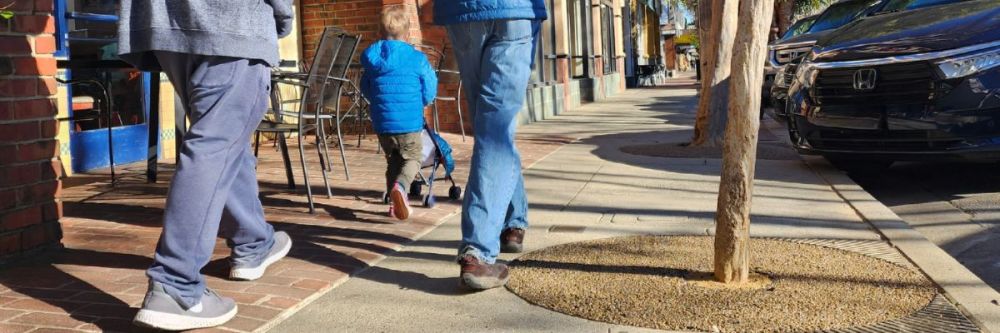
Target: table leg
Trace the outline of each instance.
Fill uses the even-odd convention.
[[[288,148],[285,138],[283,133],[277,132],[276,135],[280,148],[285,168],[288,187],[290,189],[295,189],[295,182],[292,170],[291,162],[289,157]]]
[[[148,129],[147,166],[146,175],[148,183],[155,183],[157,179],[158,156],[160,143],[159,138],[159,104],[160,76],[160,72],[151,72],[150,77],[149,116],[147,120]]]
[[[187,128],[186,120],[186,111],[182,101],[179,96],[175,92],[174,99],[174,117],[175,125],[174,123],[175,131],[175,164],[179,160],[180,154],[182,150],[183,140],[185,136]]]

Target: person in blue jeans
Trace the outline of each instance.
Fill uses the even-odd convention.
[[[267,109],[270,89],[270,68],[279,63],[277,39],[291,33],[293,15],[292,0],[226,0],[144,1],[122,0],[119,27],[119,56],[144,71],[162,71],[170,80],[190,121],[167,196],[163,220],[163,228],[151,267],[147,271],[150,283],[141,307],[134,318],[136,325],[168,330],[184,330],[222,325],[236,315],[237,307],[233,299],[221,296],[206,287],[201,271],[211,257],[218,236],[224,237],[232,250],[230,278],[236,280],[253,280],[261,277],[268,266],[284,257],[290,251],[291,241],[285,232],[277,232],[266,222],[260,200],[255,170],[256,164],[249,141]]]
[[[460,277],[463,284],[472,289],[482,290],[503,286],[508,280],[508,266],[495,261],[500,252],[520,252],[527,224],[527,201],[521,169],[521,158],[515,145],[516,117],[523,105],[534,56],[540,22],[548,18],[543,0],[463,0],[441,1],[434,2],[434,19],[436,24],[445,25],[454,49],[473,120],[474,144],[471,166],[462,212],[462,241],[459,251]]]
[[[381,32],[384,38],[371,44],[360,56],[364,72],[361,79],[360,90],[370,103],[372,126],[377,134],[387,160],[386,181],[387,187],[386,192],[390,201],[389,216],[405,221],[410,214],[407,191],[422,165],[422,131],[424,124],[424,107],[433,101],[437,93],[437,77],[426,56],[404,40],[410,30],[410,19],[403,6],[391,6],[383,9]]]

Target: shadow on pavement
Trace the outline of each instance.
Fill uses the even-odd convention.
[[[48,262],[26,263],[4,269],[0,275],[0,283],[14,292],[30,298],[20,301],[25,305],[48,312],[60,310],[70,314],[71,318],[81,323],[90,323],[100,330],[108,332],[145,332],[146,330],[133,326],[131,321],[137,310],[122,300],[105,292],[102,288],[114,288],[114,284],[94,286],[73,274],[85,274],[84,270],[91,267],[122,269],[143,270],[149,266],[151,258],[142,256],[119,253],[69,249],[65,249],[51,255]],[[21,319],[29,318],[34,314],[28,314]],[[41,302],[47,305],[32,305]],[[45,317],[35,317],[43,321]],[[103,274],[114,274],[108,271]]]

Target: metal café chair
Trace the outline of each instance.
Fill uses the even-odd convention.
[[[359,36],[347,34],[344,30],[329,26],[324,31],[311,66],[307,72],[274,72],[272,81],[276,87],[272,95],[272,109],[273,119],[262,121],[256,133],[274,133],[279,136],[297,132],[300,158],[309,205],[309,212],[314,214],[315,208],[312,191],[308,176],[308,167],[306,162],[304,136],[309,132],[316,134],[316,146],[328,198],[333,196],[327,171],[332,169],[329,160],[329,148],[326,142],[326,122],[332,122],[336,126],[342,160],[349,180],[349,173],[340,130],[341,112],[341,100],[345,91],[346,73],[360,40]],[[297,88],[297,99],[282,100],[279,87],[283,84]],[[286,173],[291,174],[288,158],[287,146],[279,141],[285,161]],[[284,105],[297,104],[297,109],[286,111]],[[296,122],[285,122],[292,119]]]
[[[106,125],[108,140],[108,150],[110,174],[111,180],[110,184],[113,188],[117,183],[114,158],[113,137],[113,102],[105,84],[96,80],[87,79],[79,80],[64,80],[56,77],[56,82],[72,86],[85,86],[92,87],[97,93],[97,99],[92,96],[73,96],[71,100],[71,105],[74,111],[87,110],[94,110],[98,113],[96,117],[82,117],[75,115],[69,117],[56,119],[59,121],[97,121],[100,127],[103,121],[106,121]],[[105,119],[100,119],[102,111]]]
[[[432,104],[432,115],[434,123],[434,130],[440,133],[439,110],[439,102],[455,102],[463,143],[466,139],[461,99],[462,89],[462,80],[459,72],[455,70],[441,69],[445,59],[444,53],[429,45],[418,44],[414,46],[425,53],[439,79],[439,83],[450,83],[457,82],[457,89],[455,95],[448,95],[445,90],[438,89],[438,94]]]
[[[361,147],[362,139],[367,136],[367,127],[363,125],[366,120],[370,123],[370,106],[369,102],[363,95],[359,87],[361,78],[363,71],[359,66],[352,66],[348,71],[346,77],[348,80],[344,95],[348,98],[350,106],[345,113],[343,120],[350,118],[354,120],[354,129],[358,137],[358,147]]]

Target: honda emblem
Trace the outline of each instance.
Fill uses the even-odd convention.
[[[874,90],[876,86],[877,76],[877,71],[874,69],[868,68],[857,70],[854,74],[853,86],[855,90],[862,91],[869,91]]]

